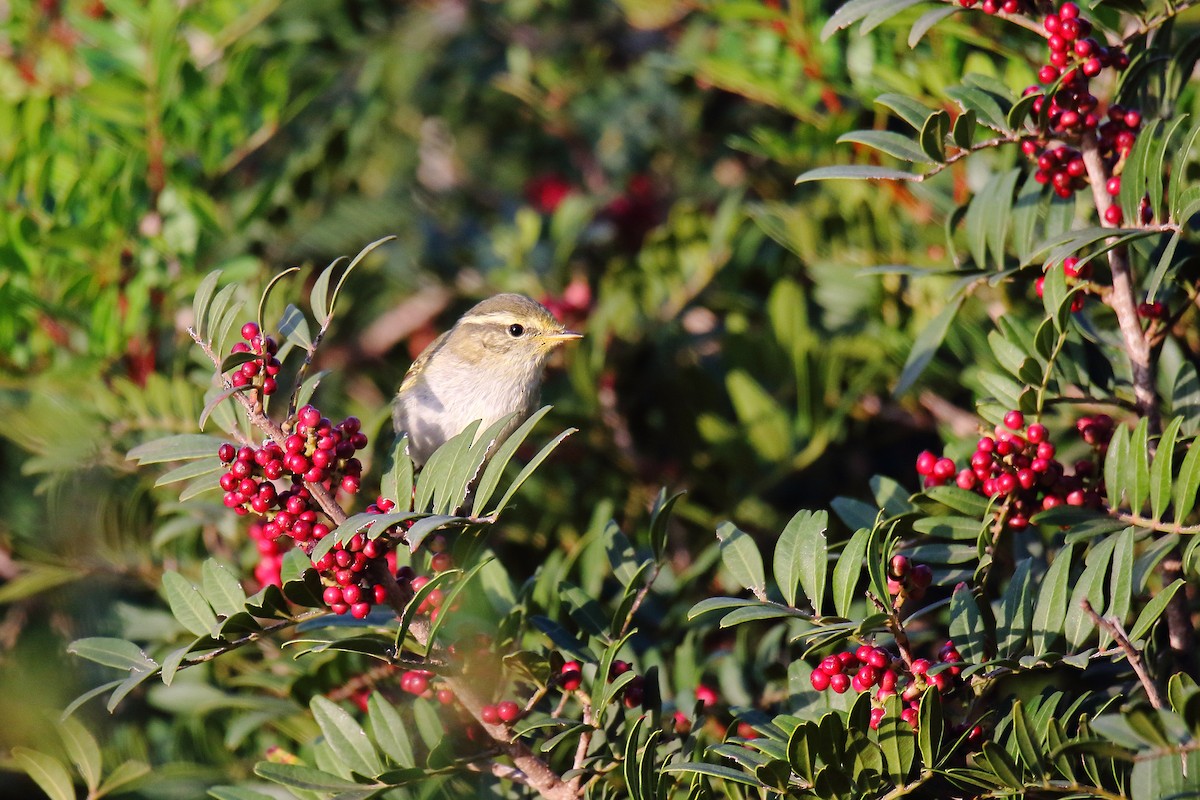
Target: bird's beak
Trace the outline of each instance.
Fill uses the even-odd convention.
[[[584,334],[578,332],[567,330],[546,334],[544,338],[556,342],[573,340],[583,338]]]

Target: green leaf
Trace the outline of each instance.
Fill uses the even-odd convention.
[[[916,100],[907,96],[894,93],[886,93],[876,96],[875,102],[886,107],[894,112],[911,126],[914,130],[919,131],[932,111],[927,107]]]
[[[306,352],[311,352],[314,345],[312,336],[308,321],[301,310],[292,303],[285,307],[277,327],[279,331],[287,341],[291,342]]]
[[[542,448],[522,469],[509,486],[501,500],[488,515],[495,515],[504,509],[523,484],[541,464],[558,446],[567,437],[577,432],[577,428],[568,428],[559,434]]]
[[[209,336],[208,321],[209,307],[222,271],[218,269],[210,272],[204,277],[198,286],[193,300],[192,319],[192,324],[198,336],[203,340],[207,340]]]
[[[982,746],[983,752],[991,769],[1000,780],[1005,787],[1018,788],[1023,787],[1023,782],[1020,776],[1020,769],[1004,749],[993,740],[985,740]]]
[[[917,737],[923,763],[926,768],[932,768],[938,765],[945,725],[940,692],[934,691],[925,691],[920,698]]]
[[[219,437],[201,434],[182,434],[153,440],[132,448],[126,455],[127,459],[135,460],[141,465],[171,461],[196,459],[214,455],[226,439]]]
[[[58,731],[68,755],[79,771],[89,791],[94,791],[99,785],[102,772],[102,755],[97,741],[79,721],[69,716],[58,723]]]
[[[853,131],[840,135],[837,140],[838,143],[856,143],[865,145],[899,159],[910,162],[930,163],[930,158],[918,143],[908,137],[890,131],[868,130]]]
[[[862,570],[870,529],[860,527],[851,537],[842,550],[834,569],[833,582],[833,590],[835,609],[838,616],[848,619]]]
[[[925,13],[915,21],[909,33],[907,43],[910,48],[915,48],[928,31],[938,23],[961,10],[958,6],[939,6]]]
[[[756,778],[738,770],[728,767],[698,762],[685,762],[683,763],[669,764],[662,766],[662,772],[670,774],[677,773],[691,773],[716,778],[724,781],[742,784],[753,787],[760,787],[759,782]]]
[[[216,613],[227,618],[245,609],[246,595],[239,582],[229,569],[216,560],[211,558],[205,561],[202,568],[202,583],[205,597]]]
[[[208,795],[212,797],[216,800],[277,800],[274,795],[267,794],[243,787],[237,786],[215,786],[208,789]]]
[[[964,299],[964,295],[958,293],[953,296],[951,300],[925,328],[917,336],[901,374],[893,391],[894,396],[901,396],[913,385],[930,362],[941,344]]]
[[[101,797],[112,794],[132,783],[149,774],[151,770],[150,766],[143,762],[134,760],[124,762],[111,772],[98,789],[96,796]],[[236,798],[236,800],[257,800],[247,795],[245,798]]]
[[[1175,480],[1173,491],[1174,519],[1181,522],[1193,511],[1200,486],[1200,441],[1194,439],[1190,445],[1181,465]]]
[[[843,179],[858,180],[923,180],[923,175],[882,167],[869,165],[839,165],[817,168],[807,171],[796,177],[795,184],[815,181]]]
[[[945,149],[945,140],[950,128],[950,120],[949,113],[944,110],[939,110],[932,113],[925,121],[920,129],[919,140],[921,149],[929,158],[936,162],[941,163],[946,160]]]
[[[1112,435],[1105,460],[1104,473],[1107,496],[1109,506],[1115,508],[1120,506],[1124,494],[1123,489],[1132,489],[1126,482],[1131,459],[1129,453],[1129,429],[1122,425],[1118,425]]]
[[[1136,536],[1133,528],[1127,528],[1116,536],[1109,586],[1109,604],[1104,616],[1116,618],[1123,626],[1130,611],[1131,602],[1134,592],[1135,542]],[[1101,646],[1106,646],[1111,640],[1107,633],[1102,633]]]
[[[972,111],[977,114],[980,123],[1000,133],[1009,133],[1006,111],[1002,108],[993,95],[975,86],[964,85],[946,88],[946,94],[959,103],[965,111]]]
[[[760,599],[765,599],[765,575],[762,557],[757,546],[751,537],[735,527],[731,522],[725,522],[718,526],[716,533],[719,542],[723,562],[735,580],[743,587],[749,589]]]
[[[914,759],[916,748],[912,726],[901,718],[902,705],[899,695],[892,694],[884,700],[884,715],[878,727],[878,743],[884,757],[887,779],[898,786],[905,783]]]
[[[1030,590],[1033,560],[1027,557],[1017,565],[1001,600],[996,621],[997,655],[1001,658],[1011,658],[1020,654],[1028,638],[1032,612],[1034,596]]]
[[[955,144],[962,149],[968,149],[972,146],[977,122],[976,111],[968,110],[958,115],[954,122],[951,134]],[[937,9],[943,11],[947,9]]]
[[[1130,489],[1130,508],[1136,513],[1141,511],[1150,493],[1150,483],[1148,445],[1148,419],[1142,418],[1134,429],[1129,446],[1129,458],[1124,475],[1125,485]]]
[[[1060,634],[1067,611],[1066,607],[1070,582],[1070,570],[1074,544],[1067,544],[1057,552],[1054,561],[1041,580],[1038,590],[1033,619],[1033,651],[1035,656],[1041,656],[1050,650]]]
[[[1089,551],[1085,560],[1085,568],[1073,588],[1068,606],[1063,629],[1068,642],[1075,651],[1079,649],[1095,629],[1095,624],[1089,615],[1082,609],[1082,602],[1086,599],[1098,614],[1103,608],[1104,587],[1117,537],[1109,536],[1098,541]]]
[[[1161,520],[1166,512],[1170,501],[1173,476],[1173,455],[1177,436],[1183,420],[1180,416],[1170,420],[1160,436],[1150,474],[1150,492],[1152,515],[1155,520]]]
[[[801,585],[816,614],[820,614],[825,592],[828,563],[825,531],[828,526],[828,513],[822,510],[818,512],[800,511],[789,521],[777,543],[774,555],[774,569],[776,580],[789,605],[795,606],[797,582]]]
[[[789,414],[777,400],[759,383],[744,370],[732,368],[726,376],[726,389],[746,438],[754,451],[766,461],[775,462],[785,458],[794,451],[792,424]]]
[[[262,761],[257,763],[254,768],[255,774],[265,779],[287,786],[302,790],[324,792],[343,792],[361,790],[363,785],[339,777],[324,771],[303,765],[275,763]]]
[[[1129,640],[1135,641],[1147,635],[1164,611],[1176,592],[1184,586],[1185,582],[1182,578],[1176,580],[1157,593],[1147,604],[1137,618],[1135,623],[1129,632]]]
[[[986,631],[979,608],[969,587],[964,583],[960,583],[954,590],[951,598],[950,615],[950,634],[964,660],[969,663],[979,663],[986,659]]]
[[[1184,174],[1184,168],[1191,156],[1191,152],[1200,133],[1200,116],[1198,116],[1189,132],[1185,135],[1182,145],[1175,160],[1175,167],[1171,181],[1168,188],[1168,209],[1171,220],[1180,223],[1187,221],[1181,215],[1182,209],[1181,200],[1186,183],[1182,178]]]
[[[51,800],[75,800],[76,795],[69,771],[59,760],[47,754],[24,747],[13,747],[12,756],[17,765],[28,774]]]
[[[366,733],[344,709],[323,696],[315,695],[310,702],[310,709],[326,741],[341,762],[353,771],[366,777],[374,777],[384,771],[378,754]]]
[[[266,330],[265,323],[265,309],[270,296],[276,285],[283,279],[289,275],[299,271],[300,267],[291,267],[276,275],[269,281],[261,294],[257,310],[256,319],[261,331],[265,334]]]
[[[1046,771],[1042,756],[1042,750],[1040,742],[1040,734],[1036,734],[1038,738],[1035,741],[1035,732],[1030,731],[1031,724],[1025,714],[1023,703],[1019,700],[1014,703],[1012,714],[1014,736],[1022,762],[1029,768],[1039,775],[1045,775]]]
[[[157,663],[146,655],[136,644],[125,640],[107,637],[89,637],[73,641],[67,648],[67,652],[103,665],[125,670],[133,670],[152,669],[157,667]]]
[[[198,589],[177,572],[168,571],[163,574],[163,586],[173,614],[183,627],[196,636],[205,636],[214,634],[217,626],[217,619],[210,606]]]
[[[662,559],[665,552],[667,535],[667,526],[673,506],[682,496],[685,492],[677,492],[668,496],[664,487],[657,496],[651,510],[649,526],[649,538],[656,561]]]
[[[473,509],[476,514],[486,507],[497,487],[506,466],[537,423],[550,411],[551,406],[546,405],[535,412],[510,435],[491,458],[476,488]]]

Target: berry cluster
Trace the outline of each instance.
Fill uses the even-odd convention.
[[[982,11],[989,15],[995,15],[1000,13],[1009,14],[1020,14],[1032,10],[1032,4],[1026,0],[981,0],[956,0],[962,8],[971,8],[979,4]]]
[[[951,690],[953,678],[959,674],[960,669],[957,665],[961,658],[952,642],[947,642],[940,650],[937,663],[920,657],[908,663],[892,655],[888,650],[864,644],[853,651],[846,651],[825,657],[810,676],[810,683],[816,691],[831,690],[840,695],[849,689],[861,693],[875,689],[874,700],[876,704],[871,713],[871,728],[877,728],[885,713],[882,703],[888,696],[899,695],[905,705],[900,716],[915,729],[918,723],[920,697],[931,686],[943,694]]]
[[[244,341],[235,343],[231,349],[232,353],[252,353],[258,357],[240,364],[229,378],[235,388],[250,385],[257,388],[265,397],[274,394],[277,389],[276,377],[281,369],[281,364],[275,356],[279,347],[272,337],[262,335],[258,325],[253,322],[246,322],[241,329],[241,334]]]
[[[917,456],[916,468],[927,486],[943,485],[953,479],[959,488],[1002,500],[998,513],[1005,515],[1004,522],[1012,530],[1028,528],[1030,517],[1039,511],[1064,505],[1099,507],[1104,492],[1101,467],[1114,426],[1112,418],[1103,414],[1078,419],[1075,427],[1083,440],[1093,447],[1092,458],[1076,461],[1073,474],[1067,475],[1064,465],[1055,458],[1056,448],[1044,424],[1033,423],[1026,427],[1024,414],[1014,409],[1005,415],[1002,424],[995,427],[993,436],[984,436],[978,442],[969,467],[958,469],[952,460],[926,451]]]
[[[1064,259],[1061,265],[1047,264],[1043,275],[1038,277],[1035,284],[1036,293],[1039,298],[1043,296],[1045,278],[1050,271],[1060,268],[1064,271],[1068,288],[1080,284],[1084,285],[1084,290],[1076,293],[1072,298],[1071,311],[1076,312],[1083,308],[1087,295],[1086,291],[1092,270],[1090,263],[1079,265],[1080,258],[1072,256]]]
[[[282,586],[281,572],[283,555],[294,546],[289,538],[276,535],[272,536],[267,533],[267,525],[261,521],[255,521],[249,525],[248,536],[255,543],[259,558],[254,570],[255,579],[263,586],[270,584]]]
[[[1120,46],[1108,47],[1092,36],[1092,26],[1074,2],[1065,2],[1054,12],[1042,18],[1049,52],[1048,62],[1038,70],[1039,85],[1027,87],[1025,94],[1038,94],[1031,107],[1035,115],[1044,115],[1048,125],[1047,133],[1059,140],[1076,140],[1086,132],[1095,132],[1101,155],[1109,171],[1130,152],[1142,122],[1141,112],[1113,105],[1108,108],[1106,121],[1098,99],[1090,91],[1090,81],[1107,68],[1124,70],[1131,61]],[[1064,199],[1087,185],[1087,170],[1079,150],[1066,144],[1049,144],[1044,137],[1022,141],[1022,152],[1037,163],[1036,180],[1050,185]],[[1124,217],[1121,208],[1114,203],[1104,211],[1105,221],[1112,225],[1119,225]],[[1120,179],[1114,176],[1105,183],[1108,193],[1115,196],[1120,190]],[[1040,95],[1049,89],[1054,89],[1049,97]],[[1143,222],[1150,222],[1143,210]]]

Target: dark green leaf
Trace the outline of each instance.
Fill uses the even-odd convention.
[[[344,709],[321,695],[315,695],[310,702],[310,709],[326,741],[341,762],[354,772],[367,777],[374,777],[384,770],[378,754],[366,733]]]
[[[1183,421],[1182,417],[1175,417],[1168,422],[1160,437],[1151,469],[1149,485],[1153,520],[1161,520],[1166,512],[1170,501],[1173,478],[1173,455],[1177,436]]]
[[[1135,641],[1147,635],[1164,611],[1176,592],[1185,585],[1184,579],[1177,579],[1157,593],[1143,609],[1129,633],[1129,640]]]
[[[985,659],[986,631],[979,608],[970,589],[964,582],[957,586],[952,594],[950,612],[950,634],[964,660],[969,663],[979,663]]]
[[[925,13],[914,22],[907,39],[909,48],[915,48],[926,33],[938,23],[961,10],[958,6],[939,6]]]
[[[176,572],[168,571],[163,574],[163,586],[173,614],[183,627],[196,636],[204,636],[214,634],[218,622],[210,605],[197,588]]]
[[[956,293],[948,304],[926,326],[917,337],[893,392],[896,397],[904,394],[916,381],[932,359],[945,336],[964,299],[964,295]]]
[[[765,574],[762,556],[752,538],[738,529],[729,521],[718,526],[717,533],[723,562],[735,580],[744,588],[750,589],[758,597],[765,600]]]
[[[911,126],[915,130],[919,132],[932,110],[912,98],[894,93],[884,93],[876,97],[875,102],[888,108],[893,111]]]
[[[795,179],[796,184],[814,181],[842,179],[859,180],[921,180],[924,176],[908,172],[876,166],[864,165],[839,165],[812,169],[803,173]]]
[[[825,591],[828,564],[825,532],[828,526],[828,514],[824,511],[815,512],[799,511],[787,524],[777,543],[774,555],[774,570],[777,582],[789,605],[795,606],[796,587],[798,582],[813,607],[814,613],[820,614]]]
[[[845,618],[849,617],[851,606],[856,596],[856,591],[863,568],[863,562],[870,533],[868,528],[859,528],[851,537],[843,549],[834,568],[832,587],[833,591],[835,610],[838,615]]]
[[[1070,583],[1070,569],[1074,545],[1068,544],[1056,553],[1054,561],[1043,577],[1038,588],[1033,621],[1032,635],[1033,651],[1035,656],[1041,656],[1051,649],[1061,632],[1067,611],[1066,607]]]
[[[940,163],[946,161],[945,148],[945,139],[950,129],[950,120],[949,113],[944,110],[939,110],[932,113],[925,121],[920,131],[919,138],[921,150],[932,160]]]
[[[17,765],[28,774],[51,800],[75,800],[76,795],[69,771],[57,758],[41,752],[24,747],[13,747],[12,756]]]
[[[325,792],[339,792],[359,790],[364,786],[315,768],[294,764],[273,763],[263,761],[256,764],[254,770],[256,775],[283,785],[303,790]]]
[[[902,160],[910,162],[929,163],[930,159],[927,154],[917,142],[903,135],[889,131],[869,130],[857,130],[840,135],[837,140],[838,143],[856,143],[865,145]]]

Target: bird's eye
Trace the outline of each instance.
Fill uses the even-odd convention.
[[[524,327],[520,324],[515,323],[508,326],[508,333],[513,337],[520,337],[525,331]]]

